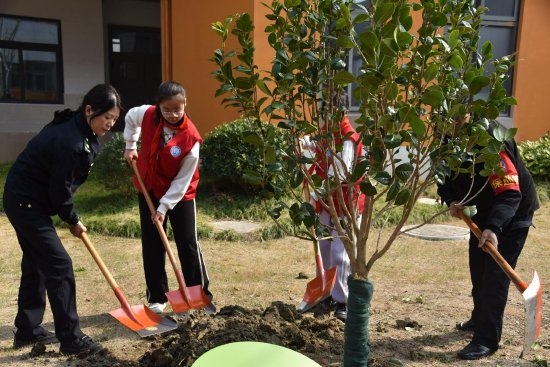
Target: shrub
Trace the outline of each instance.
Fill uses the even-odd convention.
[[[119,191],[122,195],[129,196],[135,194],[136,191],[132,184],[132,179],[133,171],[124,158],[125,142],[122,133],[117,132],[112,134],[111,138],[107,143],[103,144],[101,151],[92,169],[92,173],[107,188]]]
[[[201,148],[201,174],[208,176],[209,181],[217,187],[223,190],[231,190],[235,185],[246,191],[253,191],[259,187],[260,183],[249,178],[264,170],[263,164],[264,158],[258,145],[252,145],[245,140],[247,136],[256,132],[257,126],[248,120],[244,119],[240,119],[218,126],[205,138]],[[286,141],[287,134],[279,129],[274,129],[273,143],[276,149],[283,149],[287,146]]]
[[[550,180],[550,132],[547,133],[537,141],[527,141],[521,142],[518,146],[520,153],[525,164],[535,180],[544,182]]]

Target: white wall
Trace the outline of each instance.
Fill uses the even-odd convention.
[[[0,5],[0,13],[10,15],[17,15],[58,20],[61,24],[61,31],[64,90],[64,104],[40,104],[0,103],[0,133],[34,133],[40,130],[43,125],[51,120],[54,111],[67,107],[74,108],[78,107],[84,94],[96,84],[105,82],[103,39],[102,4],[101,0],[58,0],[47,4],[42,0],[1,0]],[[2,143],[6,143],[4,138],[0,136]]]
[[[64,95],[64,104],[0,103],[0,162],[14,160],[29,140],[48,122],[52,119],[54,111],[69,107],[73,109],[78,107],[85,93],[94,85],[108,81],[106,45],[107,28],[108,24],[150,27],[160,27],[160,1],[144,0],[58,0],[54,1],[34,0],[0,0],[0,14],[15,15],[58,20],[61,24],[61,31]]]

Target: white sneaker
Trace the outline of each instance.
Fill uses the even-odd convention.
[[[152,311],[158,314],[161,314],[165,308],[167,304],[165,303],[149,303],[148,308]]]

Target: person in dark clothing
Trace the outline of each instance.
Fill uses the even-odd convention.
[[[21,266],[22,271],[18,299],[18,310],[15,321],[14,349],[40,342],[48,345],[60,341],[60,352],[64,354],[77,354],[83,352],[96,352],[102,349],[101,345],[94,342],[80,330],[76,304],[75,282],[71,259],[56,232],[51,217],[56,214],[69,225],[70,232],[78,238],[86,228],[75,211],[73,199],[74,192],[86,179],[99,150],[98,136],[102,136],[113,127],[121,111],[121,101],[117,92],[112,86],[100,84],[94,87],[86,94],[80,107],[75,111],[68,109],[56,112],[53,121],[46,125],[27,145],[9,171],[4,188],[3,203],[5,212],[15,231],[23,254]],[[46,305],[46,292],[52,309],[55,328],[55,336],[41,325]]]
[[[482,237],[478,240],[474,234],[470,233],[469,250],[469,263],[472,286],[473,308],[470,320],[457,324],[458,329],[464,331],[473,331],[473,337],[470,343],[457,354],[462,359],[475,360],[489,355],[498,350],[502,332],[504,310],[506,305],[510,280],[493,259],[483,250],[486,240],[492,242],[510,265],[514,268],[524,245],[534,213],[539,207],[538,200],[533,179],[523,163],[514,141],[506,141],[500,155],[500,166],[504,172],[503,177],[494,172],[487,178],[479,174],[483,167],[483,163],[476,164],[474,178],[468,173],[461,173],[452,179],[447,177],[446,181],[438,189],[439,195],[450,208],[450,214],[459,219],[464,204],[477,206],[477,214],[471,218],[482,231]]]

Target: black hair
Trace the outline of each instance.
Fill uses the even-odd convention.
[[[117,91],[113,86],[106,84],[98,84],[88,91],[84,97],[80,107],[76,110],[67,109],[56,111],[54,114],[54,118],[46,127],[65,122],[69,120],[78,113],[84,113],[85,107],[90,104],[93,113],[90,119],[92,119],[106,112],[115,107],[116,107],[123,111],[121,99]]]
[[[181,95],[186,100],[186,91],[184,87],[179,83],[175,81],[167,81],[160,84],[157,90],[156,99],[156,121],[157,125],[159,123],[161,118],[160,103],[164,101],[175,97]]]

